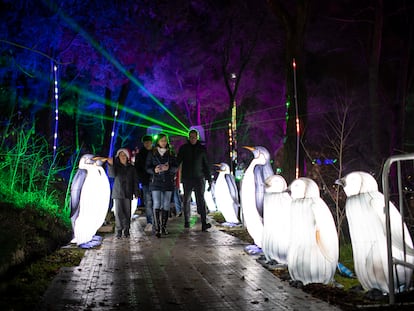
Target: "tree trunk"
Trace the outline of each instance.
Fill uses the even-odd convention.
[[[276,0],[267,0],[273,12],[280,20],[285,29],[286,35],[286,52],[285,56],[286,72],[286,98],[287,102],[286,131],[283,152],[282,174],[288,182],[292,181],[296,176],[305,176],[305,160],[303,149],[300,145],[298,151],[297,144],[296,117],[296,112],[299,118],[300,130],[300,139],[303,140],[304,136],[303,130],[306,126],[307,100],[305,84],[304,52],[303,47],[309,7],[309,1],[298,1],[295,16],[291,15],[281,2]],[[293,58],[296,64],[296,78],[294,82]],[[297,164],[296,155],[299,150],[299,159]]]
[[[375,163],[381,162],[382,155],[385,154],[383,150],[387,150],[387,147],[381,139],[382,135],[381,136],[379,124],[381,104],[379,102],[378,91],[379,69],[379,65],[381,50],[381,46],[383,22],[383,5],[382,0],[379,0],[375,9],[375,22],[374,24],[371,55],[369,63],[369,101],[370,111],[372,118],[372,147]]]

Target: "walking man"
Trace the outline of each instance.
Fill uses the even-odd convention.
[[[199,142],[199,134],[197,130],[193,129],[189,131],[189,137],[188,142],[180,147],[177,158],[177,163],[182,165],[181,171],[184,194],[183,203],[184,227],[189,229],[191,208],[190,204],[192,191],[195,192],[197,211],[200,214],[203,232],[207,231],[212,225],[206,222],[206,206],[204,198],[205,184],[206,180],[209,184],[209,190],[211,185],[211,178],[206,148]]]

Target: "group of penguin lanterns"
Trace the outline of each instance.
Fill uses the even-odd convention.
[[[279,264],[286,265],[293,281],[300,281],[305,285],[311,283],[330,284],[333,280],[339,257],[339,240],[334,220],[330,209],[320,196],[319,186],[312,179],[304,177],[297,178],[288,186],[283,176],[274,174],[270,164],[269,152],[263,146],[244,147],[251,151],[254,157],[245,172],[240,187],[240,205],[238,201],[237,187],[226,163],[219,164],[219,174],[217,178],[215,195],[217,208],[221,211],[226,221],[239,222],[238,216],[239,209],[244,225],[257,247],[261,249],[267,261],[275,261]],[[347,196],[345,208],[352,245],[355,273],[364,290],[379,290],[385,294],[389,293],[388,280],[387,248],[385,227],[384,196],[378,190],[378,185],[374,178],[368,173],[358,171],[350,173],[335,183],[342,185]],[[390,202],[392,249],[393,258],[414,265],[414,252],[412,240],[397,208]],[[408,289],[412,275],[412,268],[398,264],[394,270],[395,292]]]
[[[245,172],[240,187],[240,204],[236,183],[228,165],[224,163],[217,164],[219,173],[215,185],[215,203],[227,222],[236,224],[240,223],[239,215],[256,246],[262,250],[268,262],[273,260],[280,264],[287,265],[289,273],[293,281],[300,281],[305,285],[311,283],[320,283],[327,284],[332,283],[339,256],[339,242],[334,220],[328,207],[321,197],[318,186],[312,179],[304,177],[297,178],[288,187],[284,177],[274,174],[270,162],[269,152],[262,146],[244,147],[251,151],[254,157]],[[385,203],[383,194],[379,192],[376,180],[367,172],[355,171],[336,181],[337,184],[342,186],[347,197],[345,207],[351,240],[355,273],[363,288],[368,291],[374,289],[389,293],[388,259],[384,208]],[[105,220],[110,200],[110,186],[109,181],[100,161],[96,161],[93,155],[86,154],[81,157],[78,170],[71,183],[71,218],[74,236],[72,242],[80,246],[85,245],[94,240],[95,234]],[[397,208],[390,201],[391,247],[394,260],[414,265],[414,249],[410,233]],[[413,270],[406,265],[396,265],[394,272],[394,287],[396,292],[409,289]]]

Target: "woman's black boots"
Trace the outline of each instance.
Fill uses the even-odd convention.
[[[162,224],[161,231],[162,229],[162,234],[167,235],[168,235],[168,232],[166,228],[168,219],[169,217],[169,211],[163,210],[162,211]]]
[[[156,234],[155,234],[157,238],[160,238],[161,236],[161,230],[160,213],[160,209],[155,209],[155,220],[154,224],[156,225]]]

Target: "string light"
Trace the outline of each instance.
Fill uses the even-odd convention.
[[[114,152],[114,144],[115,130],[118,113],[118,103],[116,103],[116,106],[114,112],[112,128],[111,135],[110,148],[109,153],[110,157]]]
[[[53,140],[53,155],[55,158],[56,154],[58,141],[58,131],[59,111],[59,97],[58,76],[58,69],[57,65],[52,63],[53,71],[54,89],[54,93],[55,113],[55,122]]]

